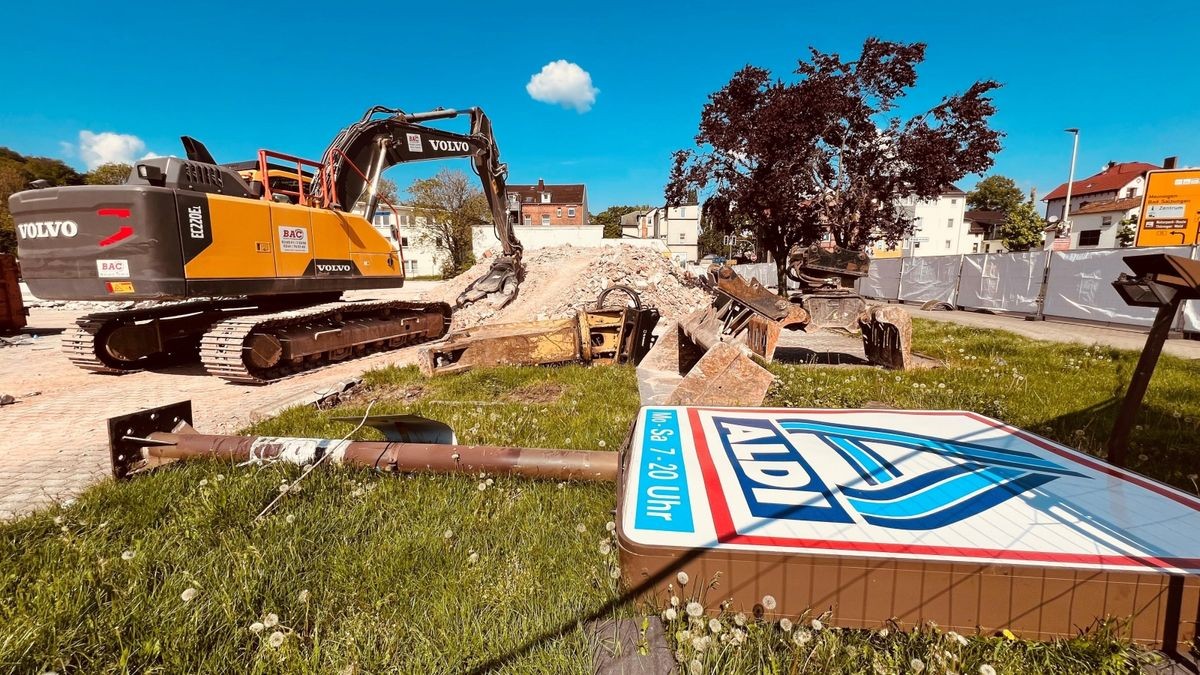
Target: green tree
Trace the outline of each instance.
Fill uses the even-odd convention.
[[[975,188],[967,194],[966,201],[969,208],[978,210],[997,211],[1007,213],[1021,204],[1024,200],[1024,195],[1013,180],[1001,175],[994,175],[983,179],[976,184]]]
[[[129,164],[113,162],[103,164],[88,172],[84,176],[84,183],[91,185],[120,185],[125,183],[133,169]]]
[[[485,197],[463,171],[442,169],[434,177],[415,180],[407,190],[417,220],[418,238],[421,242],[446,252],[447,257],[442,269],[443,277],[452,277],[471,267],[475,261],[473,250],[474,236],[473,226],[491,223],[491,213]]]
[[[644,211],[653,207],[647,205],[614,205],[595,215],[590,216],[591,222],[600,224],[604,226],[603,238],[619,239],[622,235],[620,220],[623,215],[635,211]]]
[[[1128,216],[1119,222],[1119,228],[1115,236],[1118,246],[1124,248],[1132,246],[1136,238],[1137,218]]]
[[[1038,214],[1034,205],[1031,201],[1024,201],[1019,203],[1008,212],[1005,220],[998,229],[998,233],[1006,249],[1013,252],[1023,252],[1042,245],[1044,238],[1044,222]]]

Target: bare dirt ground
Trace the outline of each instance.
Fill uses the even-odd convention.
[[[417,346],[378,354],[257,387],[232,384],[206,374],[198,364],[156,372],[141,372],[120,376],[93,374],[77,369],[59,352],[60,333],[72,323],[79,311],[48,308],[32,308],[27,333],[38,335],[31,345],[0,347],[0,393],[14,396],[17,403],[0,407],[0,436],[6,443],[0,458],[0,519],[33,510],[55,499],[68,498],[109,473],[106,421],[109,417],[187,399],[192,401],[198,429],[225,434],[340,382],[358,376],[363,370],[395,363],[414,363]],[[411,282],[404,289],[347,294],[352,299],[379,298],[414,299],[441,282]]]

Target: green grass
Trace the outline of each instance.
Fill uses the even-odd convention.
[[[501,672],[591,673],[588,640],[572,623],[618,597],[606,523],[614,518],[615,492],[610,485],[529,481],[503,477],[383,476],[366,471],[323,466],[258,525],[253,518],[299,470],[293,467],[249,468],[196,461],[127,482],[98,484],[75,501],[0,526],[0,672],[418,672],[462,672],[499,660]],[[851,408],[873,400],[903,407],[974,409],[1092,452],[1099,450],[1111,421],[1112,404],[1133,366],[1133,354],[1035,342],[1005,334],[923,322],[916,329],[918,350],[947,360],[945,369],[905,373],[772,365],[780,379],[769,404]],[[639,407],[631,368],[500,368],[426,381],[412,368],[373,371],[356,397],[332,412],[297,407],[249,429],[252,433],[341,437],[353,427],[330,417],[359,415],[373,399],[375,413],[407,411],[447,421],[462,442],[615,451]],[[750,622],[740,647],[717,638],[699,653],[684,618],[675,618],[669,634],[686,662],[698,657],[709,672],[909,672],[912,658],[921,659],[928,672],[975,672],[985,662],[1000,672],[1128,672],[1144,655],[1121,639],[1119,625],[1107,625],[1075,640],[1044,643],[974,635],[965,645],[932,627],[890,626],[887,632],[822,630],[801,647],[774,625]],[[1189,490],[1200,405],[1200,365],[1164,357],[1150,391],[1132,459],[1136,469]],[[280,626],[250,631],[270,614],[278,615]],[[616,613],[638,617],[652,608],[628,605]],[[721,635],[732,635],[734,619],[726,614]],[[565,624],[562,635],[529,642]],[[277,649],[267,641],[276,630],[284,640]],[[376,431],[364,428],[357,437],[377,438]],[[190,602],[180,597],[189,587],[197,590]]]

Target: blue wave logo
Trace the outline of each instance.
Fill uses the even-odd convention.
[[[714,418],[717,428],[752,515],[758,517],[852,523],[851,509],[866,523],[895,529],[931,530],[964,520],[1063,476],[1083,475],[1031,453],[904,432],[804,420],[782,420],[777,428],[770,421],[739,418]],[[818,440],[856,472],[858,480],[829,485],[792,441],[803,434]],[[884,446],[922,453],[932,453],[945,460],[939,468],[923,471],[902,470],[875,449]],[[835,487],[843,499],[836,498],[831,487]],[[901,463],[908,468],[916,463],[906,461]]]

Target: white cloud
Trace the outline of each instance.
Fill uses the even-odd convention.
[[[102,132],[96,133],[89,130],[79,131],[78,154],[89,170],[109,162],[131,164],[138,158],[144,159],[156,156],[154,152],[146,152],[146,143],[134,135],[111,132]]]
[[[590,74],[574,63],[562,59],[546,64],[539,73],[533,75],[525,89],[534,100],[552,104],[558,104],[566,108],[573,108],[581,114],[590,110],[600,90],[593,86]]]

